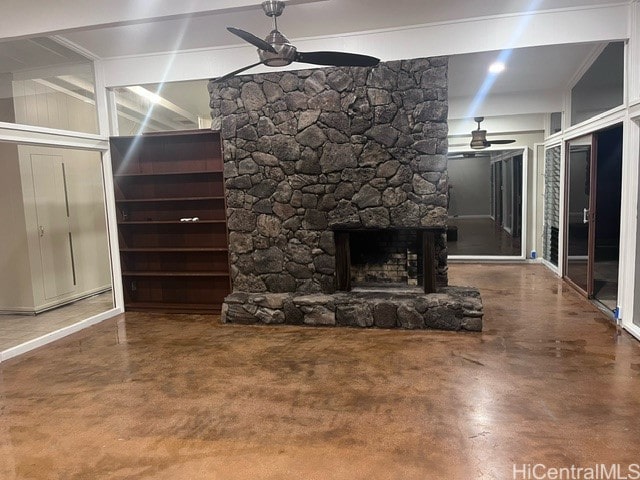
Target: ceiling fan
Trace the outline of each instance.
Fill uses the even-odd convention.
[[[510,144],[515,142],[517,140],[487,140],[486,135],[487,131],[480,128],[480,124],[484,119],[484,117],[474,117],[474,121],[478,123],[478,129],[471,131],[472,139],[470,145],[471,149],[483,149],[489,147],[494,144]]]
[[[262,1],[262,7],[266,15],[273,18],[274,28],[264,40],[244,30],[233,27],[227,27],[228,31],[258,48],[259,62],[243,67],[214,80],[216,82],[221,82],[251,68],[263,64],[270,67],[280,67],[296,62],[327,66],[346,66],[369,67],[376,66],[381,60],[372,56],[350,53],[330,51],[299,52],[278,29],[277,19],[283,12],[285,5],[284,1],[274,0]]]
[[[491,157],[491,153],[489,152],[480,153],[472,152],[462,152],[460,153],[451,153],[447,155],[448,160],[449,159],[474,158],[478,158]]]

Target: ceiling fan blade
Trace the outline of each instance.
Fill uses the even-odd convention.
[[[515,140],[492,140],[486,142],[490,145],[489,146],[493,144],[509,144],[514,143],[517,141]]]
[[[265,41],[254,35],[244,30],[233,27],[227,27],[227,30],[231,33],[237,36],[261,50],[267,51],[272,53],[277,54],[277,52],[274,47]]]
[[[343,52],[321,51],[315,52],[298,52],[294,61],[306,63],[329,66],[343,66],[366,67],[376,66],[380,61],[379,59],[371,56]]]
[[[237,75],[237,74],[264,63],[261,61],[258,62],[241,68],[224,75],[224,76],[217,78],[213,80],[214,83],[218,83],[226,80]]]
[[[452,159],[459,159],[466,158],[464,159],[483,158],[487,158],[491,156],[489,153],[473,153],[463,152],[465,153],[451,154],[447,155],[447,158]]]

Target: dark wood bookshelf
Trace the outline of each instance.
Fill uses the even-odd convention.
[[[156,272],[152,271],[138,271],[134,272],[122,272],[123,277],[135,277],[133,276],[142,277],[228,277],[228,272],[193,272],[179,271],[175,272],[169,271]]]
[[[110,139],[125,306],[127,311],[144,311],[198,313],[215,313],[220,311],[223,300],[230,290],[229,258],[221,142],[219,132],[203,131],[150,134],[131,137],[114,137]],[[180,221],[196,217],[199,221]]]
[[[183,302],[175,303],[164,302],[162,306],[162,312],[171,313],[189,313],[200,314],[207,313],[214,314],[219,313],[219,309],[211,306],[210,304],[192,304],[193,308],[185,306]],[[158,311],[156,302],[130,302],[128,308],[129,311]]]

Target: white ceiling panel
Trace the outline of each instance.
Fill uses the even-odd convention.
[[[590,54],[597,48],[597,44],[568,44],[517,49],[513,50],[506,63],[505,71],[498,75],[491,89],[491,94],[509,94],[523,92],[558,90],[566,87]],[[478,53],[451,56],[449,63],[449,97],[463,97],[475,94],[480,88],[488,74],[488,68],[498,57],[501,52],[484,52]]]
[[[89,60],[75,52],[59,44],[48,38],[34,38],[20,40],[0,42],[0,73],[14,73],[22,71],[62,65],[83,64],[89,63]]]
[[[289,4],[279,20],[279,28],[291,39],[343,34],[383,29],[394,29],[406,26],[444,22],[453,22],[479,17],[516,14],[529,11],[534,5],[536,10],[549,10],[619,4],[619,0],[479,0],[472,2],[468,0],[346,0],[323,0],[310,3]],[[234,45],[240,42],[236,37],[226,31],[226,26],[235,26],[249,31],[262,38],[272,29],[271,20],[257,7],[231,11],[198,12],[186,17],[157,20],[153,22],[104,27],[96,27],[64,34],[65,38],[102,58],[172,51],[176,49],[198,49]]]

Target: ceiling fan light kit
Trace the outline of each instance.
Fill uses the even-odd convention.
[[[274,29],[270,33],[264,40],[274,48],[275,53],[269,51],[258,49],[258,54],[261,61],[266,65],[272,67],[279,67],[291,64],[296,58],[296,49],[282,33]]]
[[[486,137],[487,131],[483,129],[479,126],[484,119],[484,117],[474,117],[474,121],[478,124],[478,129],[471,131],[472,139],[470,143],[470,148],[475,149],[482,149],[487,148],[494,144],[510,144],[515,142],[517,140],[493,140],[489,141]]]
[[[469,146],[473,149],[483,149],[488,147],[486,139],[486,130],[478,130],[471,131],[472,135],[472,139]]]
[[[373,67],[379,64],[379,59],[371,56],[352,53],[328,51],[306,52],[299,52],[278,29],[277,18],[284,12],[285,2],[277,0],[268,0],[261,3],[264,13],[269,17],[273,18],[274,24],[273,30],[263,39],[241,29],[233,27],[227,27],[228,31],[256,47],[260,61],[229,73],[213,81],[221,82],[255,66],[263,64],[269,67],[283,67],[295,62],[326,66],[340,66]]]

